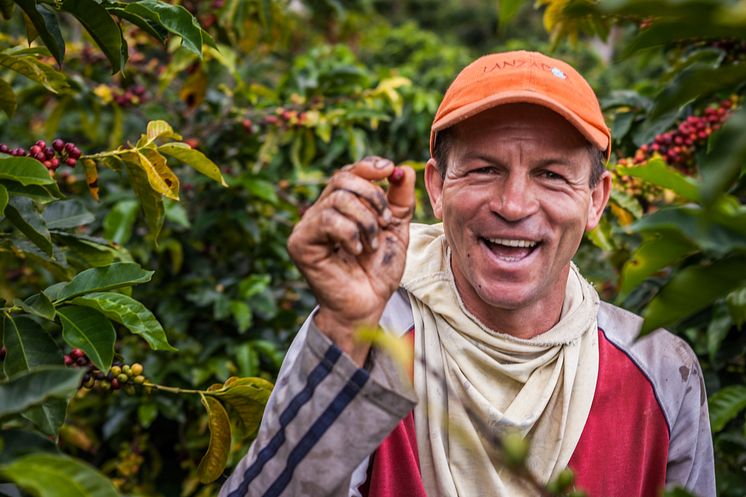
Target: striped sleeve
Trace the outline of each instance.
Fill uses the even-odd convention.
[[[414,395],[408,382],[385,355],[372,349],[368,369],[360,368],[315,327],[310,316],[289,351],[266,409],[258,435],[248,452],[222,487],[219,497],[272,496],[348,496],[351,474],[378,446],[385,437],[415,405]]]

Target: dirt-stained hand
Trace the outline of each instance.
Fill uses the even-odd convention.
[[[378,157],[367,157],[335,173],[319,198],[295,227],[288,241],[289,254],[308,282],[320,306],[314,320],[317,326],[360,365],[364,363],[370,347],[353,339],[355,331],[362,326],[376,326],[387,302],[398,286],[403,272],[409,236],[409,224],[414,210],[415,198],[414,194],[415,172],[410,167],[402,166],[390,180],[387,192],[372,182],[388,178],[396,169],[392,161]]]

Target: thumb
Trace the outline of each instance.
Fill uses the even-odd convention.
[[[414,212],[415,198],[415,187],[416,175],[415,170],[408,166],[396,166],[395,171],[389,179],[389,186],[387,194],[387,199],[391,208],[401,217],[408,214],[410,215]],[[403,208],[408,211],[403,215],[399,214]],[[397,174],[396,169],[400,170],[404,174],[400,177],[398,172]]]

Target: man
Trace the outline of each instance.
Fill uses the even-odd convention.
[[[254,445],[222,489],[221,495],[509,496],[536,495],[534,490],[505,467],[497,440],[517,430],[530,444],[526,465],[539,482],[546,483],[568,465],[577,472],[577,485],[592,497],[655,496],[667,485],[681,485],[704,497],[715,496],[711,442],[704,384],[695,356],[684,342],[662,329],[636,342],[641,318],[602,302],[571,262],[585,232],[597,226],[609,197],[612,179],[603,166],[610,153],[610,136],[593,90],[571,66],[538,53],[512,52],[482,57],[465,68],[447,91],[433,122],[425,181],[434,213],[443,223],[434,226],[410,225],[414,202],[414,171],[379,158],[367,158],[338,172],[292,233],[287,248],[317,297],[318,307],[291,345]],[[405,335],[415,344],[411,385],[386,354],[355,338],[356,330],[378,326],[395,335]],[[393,176],[386,192],[374,182]]]

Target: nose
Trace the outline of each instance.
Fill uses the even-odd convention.
[[[530,179],[521,174],[510,173],[505,176],[498,182],[498,186],[490,206],[491,209],[494,213],[507,222],[517,222],[529,217],[538,210],[539,200],[532,186]]]

